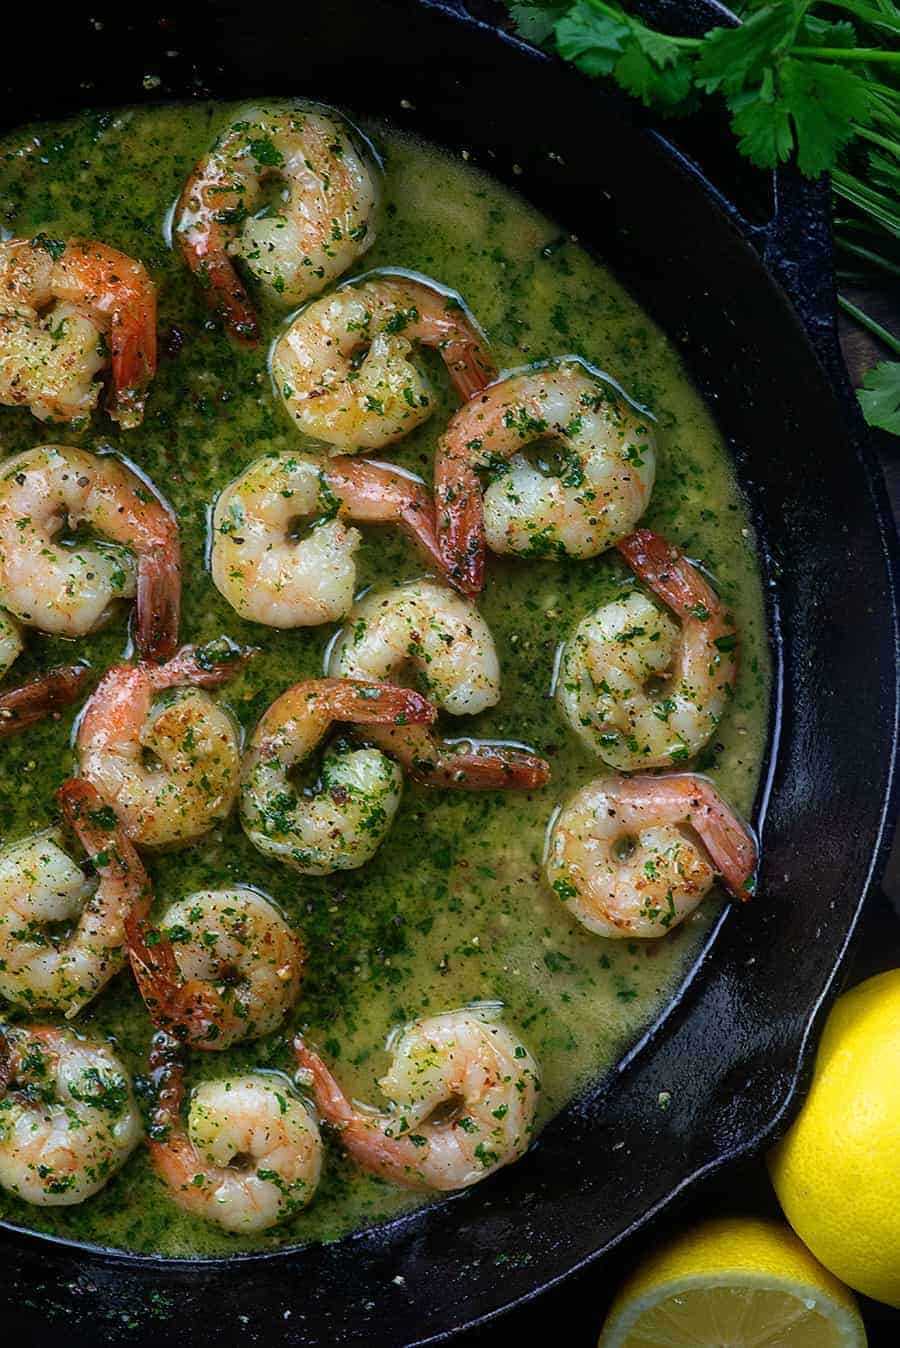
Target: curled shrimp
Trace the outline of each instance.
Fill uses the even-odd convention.
[[[345,521],[394,522],[418,544],[429,561],[440,567],[431,497],[414,478],[386,466],[348,458],[335,458],[326,464],[309,456],[274,452],[259,458],[219,494],[212,522],[211,570],[217,588],[242,618],[280,628],[305,627],[342,619],[351,609],[356,582],[355,556],[362,536]],[[295,538],[298,521],[316,520],[307,537]]]
[[[511,553],[534,559],[570,556],[585,558],[597,555],[628,533],[646,509],[655,479],[655,446],[649,420],[575,357],[560,362],[509,374],[466,403],[454,416],[440,442],[435,465],[435,485],[439,534],[446,570],[466,593],[478,593],[483,584],[484,542],[496,553]],[[559,471],[553,476],[534,468],[522,452],[532,442],[551,439],[561,445]],[[497,476],[483,494],[477,471],[491,468]]]
[[[165,659],[177,646],[180,603],[180,550],[178,528],[173,514],[130,469],[110,455],[98,455],[71,447],[50,445],[34,448],[5,461],[0,478],[0,602],[20,622],[52,634],[76,638],[100,627],[117,601],[136,596],[136,643],[144,658]],[[110,543],[93,543],[69,547],[56,540],[63,528],[74,530],[85,524]]]
[[[297,997],[304,967],[303,946],[274,904],[250,888],[196,892],[170,906],[159,922],[151,925],[148,919],[149,904],[134,906],[127,926],[129,953],[136,980],[155,1024],[201,1048],[222,1050],[242,1040],[259,1037],[278,1027]]]
[[[734,623],[703,576],[675,546],[648,530],[639,530],[622,540],[617,547],[635,572],[680,620],[680,626],[638,591],[604,606],[580,622],[563,651],[557,697],[566,718],[585,743],[606,762],[621,770],[662,766],[687,759],[697,753],[715,732],[731,697],[738,667],[738,640]]]
[[[191,1093],[186,1128],[180,1117],[185,1085],[178,1041],[161,1031],[153,1038],[150,1065],[158,1096],[150,1131],[149,1149],[151,1164],[177,1204],[191,1214],[234,1233],[249,1234],[263,1231],[308,1206],[315,1194],[321,1173],[322,1145],[318,1127],[308,1108],[279,1075],[259,1073],[203,1082]]]
[[[233,649],[185,647],[165,665],[123,663],[108,670],[85,707],[77,730],[76,749],[80,772],[115,809],[128,836],[140,846],[155,847],[184,844],[200,836],[227,817],[237,798],[240,764],[238,737],[232,716],[203,690],[220,686],[236,673],[246,655]],[[150,753],[156,763],[145,761]]]
[[[664,776],[612,777],[593,782],[578,792],[561,810],[550,832],[546,870],[549,884],[570,911],[588,929],[607,938],[655,938],[664,935],[697,908],[719,875],[733,897],[747,901],[753,890],[757,853],[753,838],[707,778],[694,774],[672,774]]]
[[[106,245],[88,240],[57,241],[40,234],[35,239],[0,240],[0,405],[27,405],[38,419],[79,422],[88,418],[96,407],[100,386],[95,377],[108,363],[111,367],[109,412],[126,429],[139,425],[143,417],[147,393],[156,369],[156,290],[143,264]]]
[[[8,1027],[0,1033],[4,1087],[0,1101],[0,1185],[26,1202],[41,1206],[66,1206],[79,1203],[97,1193],[123,1164],[141,1139],[142,1128],[130,1078],[118,1057],[107,1044],[89,1040],[68,1029],[47,1026]]]
[[[198,164],[184,187],[173,216],[174,237],[186,262],[204,286],[212,311],[223,318],[235,338],[252,341],[259,336],[257,313],[234,264],[240,260],[273,299],[292,307],[315,295],[344,272],[374,243],[381,177],[373,154],[361,134],[335,110],[319,105],[297,103],[248,107],[221,133],[208,155]],[[282,201],[262,211],[256,211],[265,184],[274,180],[282,185]]]
[[[17,686],[0,691],[0,740],[8,738],[47,716],[72,703],[82,691],[88,671],[84,665],[75,664],[53,667]],[[0,610],[0,677],[8,671],[24,648],[21,632],[18,624]]]
[[[434,719],[434,708],[416,692],[382,683],[353,679],[326,678],[298,683],[277,698],[263,715],[254,732],[241,769],[241,821],[250,841],[262,852],[306,874],[319,875],[360,867],[374,855],[390,828],[400,802],[403,774],[393,762],[375,749],[333,748],[323,759],[320,789],[301,795],[290,779],[290,772],[308,759],[335,721],[366,725],[422,723]]]
[[[57,798],[66,820],[83,845],[97,879],[92,882],[63,849],[60,831],[53,828],[0,849],[0,992],[8,1001],[32,1008],[52,1009],[72,1019],[126,963],[125,921],[130,911],[149,901],[150,885],[144,868],[111,809],[87,781],[69,780],[58,789]],[[68,928],[60,935],[60,924]]]
[[[500,668],[491,631],[473,603],[438,582],[422,580],[370,592],[353,610],[329,657],[329,674],[344,678],[388,679],[411,667],[425,694],[441,709],[454,716],[475,715],[500,701]],[[509,745],[473,740],[458,742],[441,740],[424,724],[396,726],[367,726],[365,735],[401,762],[416,779],[428,785],[471,790],[530,789],[544,785],[549,778],[549,765],[528,751]]]
[[[485,339],[458,296],[425,277],[383,271],[349,283],[304,308],[278,340],[272,354],[272,376],[290,415],[303,432],[347,453],[384,448],[407,434],[431,415],[434,397],[427,383],[409,357],[413,341],[438,350],[457,391],[464,400],[495,378],[497,372]]]
[[[395,1184],[414,1189],[458,1190],[476,1183],[523,1155],[531,1141],[539,1087],[538,1065],[523,1044],[499,1019],[492,1006],[479,1006],[446,1012],[410,1023],[390,1038],[391,1068],[378,1084],[391,1106],[385,1111],[350,1103],[320,1057],[297,1036],[294,1053],[302,1073],[309,1078],[320,1115],[337,1130],[345,1149],[363,1168]]]

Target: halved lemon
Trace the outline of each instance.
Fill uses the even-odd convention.
[[[599,1348],[866,1348],[866,1333],[852,1294],[815,1260],[789,1228],[773,1222],[750,1219],[714,1220],[692,1229],[645,1260],[620,1291],[609,1312],[599,1340]]]

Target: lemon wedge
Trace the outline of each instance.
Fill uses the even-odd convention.
[[[690,1230],[643,1261],[613,1302],[600,1337],[599,1348],[866,1348],[866,1333],[852,1294],[821,1266],[788,1228],[777,1223],[750,1219],[713,1220]]]

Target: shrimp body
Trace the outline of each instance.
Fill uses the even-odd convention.
[[[25,1028],[16,1026],[3,1031],[5,1093],[0,1100],[0,1185],[25,1201],[40,1206],[60,1206],[78,1204],[99,1191],[126,1160],[141,1138],[142,1128],[129,1074],[108,1045],[87,1040],[70,1030],[47,1026]]]
[[[174,214],[174,238],[187,263],[203,285],[213,311],[224,319],[234,336],[248,341],[258,338],[258,320],[251,300],[234,264],[240,260],[274,301],[292,307],[317,294],[345,271],[374,243],[380,194],[380,172],[363,136],[335,110],[315,104],[249,106],[219,137],[209,154],[198,164],[184,188]],[[273,180],[282,185],[281,201],[263,211],[256,211],[265,185]]]
[[[513,373],[490,386],[459,409],[441,439],[435,466],[435,485],[441,545],[447,571],[466,592],[477,593],[483,584],[484,542],[496,553],[513,553],[531,559],[596,556],[630,531],[648,505],[655,477],[655,446],[649,421],[576,359],[570,359],[555,365]],[[548,475],[532,465],[522,452],[533,441],[556,440],[562,464],[557,475]],[[497,475],[483,495],[477,473],[488,468]]]
[[[301,1071],[309,1077],[320,1115],[336,1129],[348,1153],[365,1169],[393,1183],[415,1189],[460,1190],[480,1181],[497,1169],[520,1158],[530,1144],[539,1089],[538,1064],[516,1036],[498,1020],[492,1007],[473,1007],[447,1012],[410,1023],[388,1044],[392,1055],[391,1068],[378,1084],[391,1105],[386,1111],[351,1104],[320,1057],[298,1038],[294,1048]]]
[[[177,640],[180,600],[180,551],[177,524],[169,509],[146,488],[141,480],[114,457],[51,444],[35,448],[5,461],[0,479],[0,602],[18,621],[52,634],[78,638],[102,625],[115,601],[136,596],[136,640],[142,655],[160,659],[173,652]],[[72,531],[85,524],[109,543],[66,546],[54,541],[66,526]]]
[[[646,584],[680,618],[680,625],[638,591],[608,604],[583,620],[564,648],[557,697],[564,714],[575,731],[604,761],[621,770],[670,765],[695,755],[715,732],[731,697],[738,667],[738,642],[734,625],[711,586],[679,550],[648,530],[640,530],[620,542],[619,549]]]
[[[420,580],[369,593],[355,608],[331,652],[328,672],[337,677],[381,679],[411,668],[424,693],[442,710],[454,716],[475,715],[497,703],[500,697],[500,667],[491,631],[473,603],[442,583]],[[470,741],[461,746],[438,739],[426,725],[368,726],[365,734],[398,760],[418,779],[435,786],[466,789],[530,788],[544,784],[550,774],[547,765],[530,753],[510,746]]]
[[[351,610],[356,582],[355,555],[362,537],[347,521],[395,522],[419,544],[429,561],[441,565],[433,524],[433,503],[424,488],[412,478],[379,464],[343,458],[326,463],[305,455],[282,453],[262,456],[224,489],[216,504],[212,526],[211,568],[215,585],[242,618],[279,628],[307,627],[341,619]],[[316,521],[307,536],[298,540],[293,536],[298,520]]]
[[[329,678],[298,683],[281,695],[264,714],[254,732],[241,769],[241,820],[250,841],[262,852],[306,874],[321,875],[362,866],[374,855],[390,828],[399,805],[402,788],[402,772],[388,757],[374,749],[332,748],[323,759],[319,790],[300,794],[288,775],[311,755],[335,721],[366,725],[429,722],[435,711],[418,693],[386,684],[360,680]]]
[[[656,938],[664,935],[692,912],[710,890],[718,874],[734,897],[745,900],[752,894],[757,854],[753,837],[707,779],[695,774],[673,774],[659,777],[609,777],[583,787],[562,809],[551,828],[546,865],[548,883],[570,911],[589,930],[609,938]]]
[[[126,963],[125,920],[131,910],[149,895],[149,882],[141,862],[110,809],[87,782],[71,779],[58,788],[57,797],[68,823],[84,845],[98,879],[92,883],[63,849],[60,831],[51,829],[0,849],[0,994],[8,1000],[26,1007],[53,1009],[72,1019]],[[47,931],[63,923],[71,929],[60,938]]]
[[[107,364],[111,364],[110,415],[125,428],[132,428],[142,421],[148,388],[156,369],[156,290],[142,263],[102,244],[78,239],[65,243],[39,235],[34,239],[0,240],[0,404],[29,406],[37,419],[80,422],[88,418],[96,407],[100,390],[96,377]]]
[[[150,1141],[151,1163],[178,1205],[201,1219],[235,1233],[250,1234],[263,1231],[307,1206],[314,1196],[321,1175],[322,1145],[318,1127],[308,1108],[281,1079],[256,1073],[204,1082],[192,1091],[186,1129],[175,1109],[158,1113],[157,1134]]]
[[[76,745],[80,773],[113,805],[129,837],[138,845],[152,847],[182,845],[200,836],[229,815],[237,797],[240,763],[237,733],[232,716],[203,689],[220,685],[234,675],[241,659],[231,654],[219,662],[187,646],[165,665],[122,664],[109,669],[86,705],[79,724]],[[155,765],[146,761],[148,752],[155,758]]]
[[[465,400],[497,375],[484,337],[458,297],[425,278],[387,272],[370,274],[305,307],[272,349],[272,374],[290,415],[303,432],[347,453],[383,448],[408,434],[431,415],[434,399],[431,389],[410,358],[413,341],[438,350],[461,397]]]
[[[146,921],[146,908],[137,912],[137,920],[128,924],[130,956],[139,987],[158,1028],[174,1029],[195,1047],[220,1050],[246,1039],[256,1038],[278,1027],[297,997],[305,959],[300,941],[275,906],[253,889],[236,889],[196,892],[173,904],[153,928]]]

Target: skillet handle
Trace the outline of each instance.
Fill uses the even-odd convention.
[[[832,209],[830,180],[826,174],[814,180],[804,177],[794,165],[782,165],[773,172],[773,211],[771,219],[764,225],[751,225],[735,209],[733,217],[787,294],[805,327],[820,360],[832,377],[849,384],[838,338],[838,321],[831,216]]]

